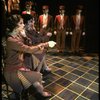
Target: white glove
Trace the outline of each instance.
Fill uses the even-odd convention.
[[[66,32],[66,35],[68,35],[68,32]]]
[[[85,32],[83,32],[82,34],[84,37],[85,33]]]
[[[54,35],[58,34],[56,33],[58,32],[54,31]]]
[[[70,35],[72,35],[72,32],[70,32]]]
[[[53,41],[49,41],[48,43],[50,48],[53,48],[56,44],[57,43]]]
[[[53,33],[49,32],[48,31],[47,36],[51,37],[53,35],[51,34]]]

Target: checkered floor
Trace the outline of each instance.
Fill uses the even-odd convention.
[[[52,50],[48,52],[47,57],[47,64],[52,68],[52,72],[44,77],[43,79],[45,82],[44,84],[45,90],[49,91],[53,96],[50,98],[45,100],[99,100],[99,65],[99,58],[97,54],[83,54],[82,56],[72,55],[66,52],[64,53],[57,53],[56,51]],[[2,87],[2,100],[7,100],[6,97],[6,93],[5,84],[3,84]],[[31,98],[30,96],[30,100],[36,100],[35,98]],[[9,89],[11,90],[10,86]]]

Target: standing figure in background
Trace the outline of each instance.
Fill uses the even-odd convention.
[[[48,31],[50,33],[49,37],[43,41],[49,41],[50,37],[52,36],[53,24],[53,18],[49,13],[48,15],[49,11],[49,7],[47,5],[43,5],[45,6],[42,6],[43,14],[39,16],[38,23],[38,32],[39,30],[40,34],[41,32],[44,37],[47,33]]]
[[[69,19],[67,15],[65,15],[65,6],[61,5],[60,7],[59,5],[59,13],[61,14],[57,15],[56,16],[54,22],[54,33],[56,36],[57,48],[57,52],[64,52],[65,47],[65,43],[66,35],[68,35]]]
[[[78,7],[77,5],[75,16],[74,14],[71,18],[71,32],[70,32],[72,36],[71,39],[71,49],[72,53],[76,54],[79,53],[80,49],[80,40],[82,35],[85,35],[85,18],[82,14],[82,12],[83,6],[79,5]]]
[[[20,7],[19,3],[20,5],[20,0],[8,0],[7,4],[8,6],[8,13],[9,15],[14,14],[20,14]]]
[[[26,10],[22,11],[22,15],[28,14],[33,16],[35,21],[35,26],[36,26],[38,18],[37,17],[36,11],[33,11],[32,6],[35,6],[33,2],[31,1],[26,1],[25,5],[25,9]]]

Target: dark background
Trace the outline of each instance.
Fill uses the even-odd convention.
[[[66,12],[69,16],[72,15],[76,6],[76,5],[80,4],[84,5],[84,14],[86,18],[86,33],[85,48],[86,52],[97,52],[98,54],[99,50],[99,17],[100,19],[99,14],[99,0],[30,0],[36,3],[35,9],[38,14],[41,14],[42,12],[42,5],[46,5],[45,4],[49,5],[50,14],[54,16],[57,14],[58,14],[58,9],[59,5],[64,4],[66,7]],[[4,18],[6,17],[2,16],[1,21],[2,19],[1,26],[2,26],[0,31],[1,31],[0,33],[3,33],[4,25]],[[24,10],[24,5],[25,1],[29,1],[27,0],[20,0],[21,5],[21,9]],[[2,10],[1,14],[4,15],[3,7],[1,5],[2,9]]]
[[[86,18],[86,35],[85,46],[86,52],[99,52],[99,0],[30,0],[36,3],[36,5],[34,9],[35,9],[38,14],[41,14],[42,12],[42,5],[46,5],[45,4],[49,5],[49,11],[50,9],[49,13],[54,16],[57,14],[58,14],[58,9],[59,5],[63,5],[62,4],[66,6],[66,14],[70,15],[68,16],[72,15],[76,6],[76,5],[80,4],[84,5],[84,14]],[[22,4],[23,7],[21,8],[24,8],[24,2],[26,1],[21,0],[23,1]]]

